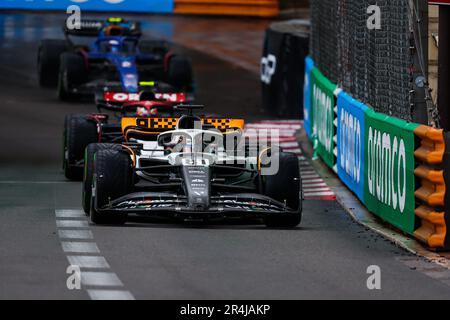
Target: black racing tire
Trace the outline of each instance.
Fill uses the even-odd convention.
[[[122,148],[120,144],[104,143],[90,143],[85,150],[84,161],[84,172],[82,192],[82,199],[84,212],[88,215],[90,214],[91,201],[92,195],[92,182],[94,170],[94,157],[97,152],[101,150],[113,150],[120,151]]]
[[[109,150],[99,150],[94,157],[94,170],[93,185],[95,189],[95,193],[92,198],[90,216],[92,223],[101,225],[103,224],[118,225],[126,223],[127,217],[127,213],[121,213],[107,214],[97,210],[108,204],[110,200],[116,199],[126,195],[132,192],[133,184],[133,173],[131,159],[128,153],[123,151]]]
[[[144,54],[154,54],[160,56],[162,60],[169,51],[169,46],[167,41],[161,40],[144,40],[139,42],[139,51]]]
[[[58,77],[58,98],[63,101],[70,101],[75,100],[80,96],[73,92],[73,88],[75,88],[87,82],[88,78],[88,74],[84,59],[80,54],[66,52],[61,55],[60,67]]]
[[[302,183],[300,173],[298,157],[294,154],[281,152],[279,155],[279,171],[274,175],[268,175],[263,177],[263,193],[267,196],[282,203],[286,203],[287,207],[294,211],[296,213],[268,215],[264,220],[267,227],[274,228],[295,228],[300,224],[302,216]]]
[[[181,90],[192,91],[193,89],[193,73],[192,64],[190,60],[186,57],[178,55],[175,55],[170,58],[168,63],[167,78],[168,83],[176,88]]]
[[[63,167],[66,178],[75,181],[82,181],[83,177],[83,167],[76,164],[83,160],[85,148],[92,143],[98,142],[97,124],[93,121],[88,120],[85,115],[68,115],[65,120],[63,152]]]
[[[40,42],[38,52],[37,67],[38,65],[38,79],[40,87],[46,87],[53,88],[57,86],[60,63],[61,55],[68,50],[67,42],[63,40],[45,39]]]

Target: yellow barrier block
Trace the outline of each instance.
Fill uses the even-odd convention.
[[[437,248],[444,247],[446,234],[445,213],[443,212],[436,212],[432,209],[425,206],[421,206],[415,210],[415,214],[421,219],[421,227],[417,229],[414,233],[415,237],[423,242],[427,243],[431,248]]]
[[[442,129],[436,129],[426,126],[422,125],[414,130],[415,135],[421,139],[421,146],[415,152],[415,157],[420,160],[426,163],[431,164],[438,164],[442,163],[445,150],[444,134]]]
[[[415,169],[414,173],[418,178],[422,179],[421,187],[415,192],[415,196],[426,203],[431,206],[444,206],[446,188],[444,178],[444,174],[443,170],[434,170],[429,168],[425,166],[420,166]]]
[[[279,15],[279,5],[278,0],[175,0],[175,4],[174,13],[181,14],[193,14],[216,15],[228,15],[247,16],[270,17],[275,17]]]

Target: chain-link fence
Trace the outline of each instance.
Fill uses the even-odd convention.
[[[410,121],[413,117],[413,108],[411,102],[411,94],[413,86],[412,76],[414,63],[412,27],[412,12],[409,0],[311,0],[312,31],[311,44],[311,53],[318,67],[328,78],[358,99],[369,105],[377,111]],[[381,29],[377,30],[368,28],[367,21],[372,14],[368,13],[368,8],[372,5],[377,5],[381,10]]]

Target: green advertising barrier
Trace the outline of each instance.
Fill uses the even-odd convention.
[[[361,139],[364,145],[362,149],[364,153],[360,167],[363,183],[363,189],[358,194],[358,188],[350,188],[356,193],[368,210],[390,224],[426,243],[432,247],[441,248],[450,248],[450,237],[445,229],[450,220],[450,215],[431,205],[425,206],[422,198],[416,196],[420,189],[425,187],[429,189],[434,186],[440,169],[423,181],[416,186],[417,172],[424,160],[416,162],[419,141],[429,153],[437,153],[436,149],[444,144],[440,133],[426,132],[419,130],[420,125],[408,122],[376,112],[366,106],[360,116],[360,123],[364,122],[361,132]],[[359,159],[349,159],[348,151],[342,146],[342,134],[346,132],[344,125],[354,126],[355,113],[362,108],[357,108],[351,104],[343,105],[342,99],[345,93],[338,93],[335,85],[328,80],[318,69],[314,68],[311,73],[310,81],[311,121],[311,141],[318,156],[331,168],[337,163],[342,165],[343,161],[355,161]],[[347,113],[353,115],[353,121],[336,121],[337,128],[333,125],[336,118],[334,107],[340,103],[337,110],[345,108]],[[449,147],[450,134],[446,136],[444,162],[449,163]],[[427,196],[435,202],[443,188],[437,186],[435,190]],[[335,154],[335,142],[334,137],[338,131],[341,135],[336,137],[341,149]],[[434,169],[436,154],[434,154],[430,163],[425,162]],[[447,185],[450,174],[444,169],[445,181]],[[447,191],[445,202],[446,210],[450,197]],[[341,101],[335,97],[335,93],[341,97]],[[422,216],[419,209],[424,208]],[[429,150],[431,144],[435,149]],[[422,193],[428,193],[426,188]],[[340,178],[344,181],[341,173]]]
[[[368,210],[400,229],[410,234],[414,234],[415,224],[415,177],[414,173],[415,165],[414,153],[415,149],[415,139],[414,130],[418,125],[381,114],[368,109],[365,115],[365,165],[364,202]]]
[[[336,89],[336,85],[332,83],[316,68],[314,68],[311,73],[311,105],[312,133],[311,140],[313,141],[315,150],[325,163],[331,168],[335,167],[336,162],[334,154],[335,142],[334,143],[335,129],[334,125],[335,115],[334,109],[336,104],[334,93]]]

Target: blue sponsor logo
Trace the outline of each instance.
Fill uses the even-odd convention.
[[[337,162],[338,175],[343,182],[356,194],[361,201],[364,201],[364,164],[365,158],[364,147],[365,111],[369,108],[344,92],[340,92],[337,99],[338,117],[337,142],[337,147],[338,151]]]
[[[311,94],[312,94],[311,89],[311,73],[314,68],[314,61],[308,56],[305,60],[305,68],[304,91],[304,99],[303,103],[304,117],[304,127],[308,137],[311,137],[311,100],[312,99]]]
[[[169,13],[173,12],[174,5],[173,0],[30,0],[0,0],[0,9],[16,9],[39,10],[65,10],[71,5],[78,5],[82,10],[95,11],[99,11],[148,12]]]

